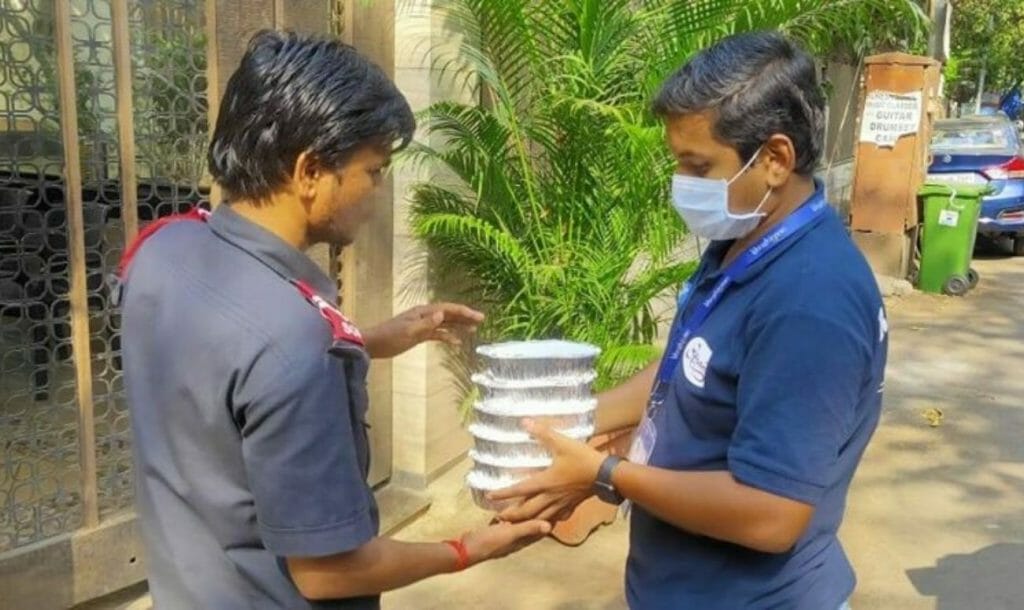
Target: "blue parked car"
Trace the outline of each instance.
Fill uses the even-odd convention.
[[[928,181],[949,184],[990,185],[994,192],[983,199],[978,230],[979,234],[995,239],[1008,238],[1013,239],[1013,254],[1024,257],[1024,149],[1016,126],[1003,113],[998,114],[936,121],[931,144],[932,162],[928,171]]]

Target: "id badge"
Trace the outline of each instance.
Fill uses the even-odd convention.
[[[634,464],[647,465],[652,454],[656,442],[657,434],[656,428],[649,414],[645,413],[639,425],[632,441],[627,460]]]
[[[634,435],[627,458],[629,462],[642,465],[648,464],[656,442],[657,434],[656,428],[648,411],[643,417]],[[628,500],[621,504],[620,515],[628,520],[631,512],[632,502]]]

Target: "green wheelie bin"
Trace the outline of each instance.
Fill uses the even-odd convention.
[[[975,245],[982,197],[990,192],[990,187],[928,183],[918,192],[923,201],[924,215],[923,232],[921,238],[921,257],[918,278],[918,288],[925,292],[955,296],[962,296],[977,284],[978,275],[970,266]]]

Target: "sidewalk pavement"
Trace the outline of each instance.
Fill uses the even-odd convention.
[[[852,606],[857,610],[1016,610],[1024,608],[1024,404],[1024,258],[975,261],[982,278],[980,286],[965,299],[950,299],[917,294],[888,301],[892,337],[884,415],[851,489],[849,510],[841,536],[860,579]],[[624,608],[623,569],[628,542],[627,524],[619,521],[594,533],[582,546],[573,549],[547,539],[508,559],[477,566],[467,573],[434,578],[383,596],[384,610],[612,610]],[[452,537],[489,520],[489,514],[475,507],[461,482],[469,466],[464,462],[436,481],[429,490],[435,501],[429,512],[400,533],[400,539],[434,541]],[[144,598],[96,607],[129,609],[149,607]]]

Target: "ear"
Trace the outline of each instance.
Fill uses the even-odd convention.
[[[764,146],[764,154],[767,165],[767,171],[766,176],[769,186],[774,189],[778,188],[787,183],[794,172],[797,154],[792,141],[788,136],[781,134],[775,134],[768,139]]]
[[[304,151],[298,156],[294,165],[292,177],[292,185],[300,199],[306,201],[310,201],[315,198],[317,190],[317,184],[322,175],[323,169],[314,155],[309,151]]]

